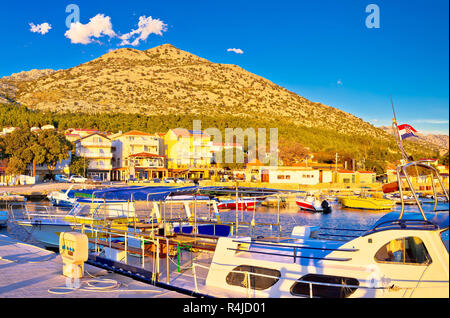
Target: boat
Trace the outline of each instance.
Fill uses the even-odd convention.
[[[134,221],[136,217],[134,203],[127,201],[113,200],[109,201],[103,200],[88,200],[78,199],[74,207],[66,214],[57,214],[56,211],[51,211],[47,209],[45,211],[37,212],[23,211],[24,215],[20,218],[14,218],[14,223],[24,228],[34,239],[42,244],[46,247],[55,248],[59,246],[59,237],[60,233],[73,231],[76,226],[85,225],[89,226],[102,224],[110,226],[117,229],[126,229],[129,223]]]
[[[311,212],[318,212],[325,213],[325,214],[329,213],[333,210],[327,200],[322,200],[317,198],[313,196],[307,196],[304,198],[298,198],[296,201],[297,206],[302,210],[308,211]]]
[[[262,206],[271,207],[276,207],[285,208],[287,205],[286,199],[284,197],[274,196],[270,196],[261,201],[261,203]]]
[[[339,202],[346,208],[360,209],[371,210],[391,210],[395,204],[395,202],[391,200],[387,199],[369,197],[363,194],[359,196],[344,196],[339,198]]]
[[[255,209],[258,200],[254,198],[242,198],[237,201],[234,199],[220,199],[217,205],[219,209],[230,209],[234,210],[237,209],[242,210]]]
[[[8,218],[8,211],[0,211],[0,229],[1,227],[5,227],[7,226]]]
[[[415,205],[416,203],[415,199],[411,196],[403,195],[403,198],[400,198],[399,194],[395,193],[397,194],[389,195],[385,195],[383,196],[384,198],[392,201],[396,203],[395,204],[401,205],[402,203],[406,205]]]
[[[73,185],[72,185],[65,191],[54,191],[47,195],[47,197],[54,206],[69,207],[73,207],[76,201],[76,197],[70,197],[69,194],[73,187]]]
[[[0,202],[25,202],[27,201],[26,197],[22,195],[12,194],[11,194],[7,192],[2,192],[4,193],[0,193]]]
[[[238,297],[274,298],[289,297],[314,298],[367,298],[390,297],[395,298],[422,297],[449,298],[449,270],[448,241],[449,213],[427,213],[425,220],[420,213],[406,213],[400,217],[400,212],[392,212],[385,215],[369,230],[332,229],[341,233],[350,231],[352,239],[346,241],[329,239],[318,227],[298,226],[294,228],[289,238],[279,239],[253,239],[249,237],[233,238],[223,238],[219,240],[206,278],[205,287],[225,291]]]

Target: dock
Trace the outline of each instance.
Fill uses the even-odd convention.
[[[0,235],[0,298],[184,298],[188,296],[172,291],[156,287],[120,274],[114,273],[89,264],[85,264],[85,275],[78,284],[69,281],[62,274],[62,261],[60,256],[56,253],[18,241],[6,235]]]

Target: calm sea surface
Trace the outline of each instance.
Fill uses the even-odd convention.
[[[295,225],[300,225],[317,226],[328,229],[322,229],[319,233],[354,235],[360,234],[350,231],[336,231],[336,229],[348,229],[365,230],[370,228],[379,219],[390,211],[380,211],[356,210],[343,208],[337,203],[332,203],[333,212],[329,214],[314,213],[301,211],[295,207],[280,209],[279,214],[277,208],[270,208],[258,206],[255,211],[238,211],[238,223],[250,223],[254,217],[255,223],[278,224],[278,219],[281,226],[281,236],[289,237]],[[238,235],[244,236],[248,235],[257,236],[280,236],[280,227],[267,225],[258,225],[252,229],[243,225],[239,225]],[[28,243],[39,245],[37,241],[36,243],[27,232],[19,226],[9,223],[8,228],[0,228],[0,234],[7,235]],[[236,210],[225,211],[220,213],[221,220],[236,222]],[[28,202],[28,207],[31,211],[37,205],[47,206],[54,211],[47,200],[42,202]],[[409,212],[418,211],[418,206],[406,206],[405,211]],[[432,211],[434,205],[430,204],[423,204],[424,211]],[[449,206],[447,202],[446,204],[438,204],[438,209],[444,209],[448,210]],[[400,211],[402,206],[396,205],[392,211]],[[352,237],[329,237],[335,239],[349,239]],[[199,208],[200,214],[207,212],[209,210]],[[66,213],[67,209],[58,209],[58,213]]]

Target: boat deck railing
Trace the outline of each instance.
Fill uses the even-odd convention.
[[[449,201],[449,196],[448,192],[443,183],[438,170],[430,165],[431,160],[421,160],[417,161],[414,161],[401,165],[396,168],[398,187],[399,192],[401,201],[401,211],[399,219],[402,219],[405,209],[405,205],[403,191],[404,191],[403,184],[403,179],[405,179],[409,188],[424,220],[427,220],[420,201],[406,168],[413,167],[419,167],[425,170],[431,171],[431,175],[430,173],[432,187],[434,200],[434,206],[433,211],[437,211],[438,195],[436,185],[436,180],[437,180],[443,192],[448,203]]]

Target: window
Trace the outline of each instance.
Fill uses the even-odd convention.
[[[284,175],[278,175],[278,180],[284,180],[285,179]]]
[[[359,286],[359,282],[357,279],[344,277],[333,276],[314,274],[309,274],[304,276],[300,280],[301,282],[295,282],[292,287],[290,291],[292,295],[304,297],[305,296],[310,296],[310,284],[305,282],[314,282],[319,283],[330,284],[343,285],[341,286],[331,286],[316,284],[312,284],[312,297],[339,298],[346,298],[353,294],[357,289],[356,287],[347,287],[344,285],[355,286]]]
[[[445,248],[446,247],[448,253],[449,251],[449,230],[447,230],[449,229],[445,230],[440,233],[441,239],[444,244]]]
[[[249,287],[256,290],[264,290],[274,285],[278,282],[281,275],[280,271],[272,269],[260,267],[243,265],[237,267],[231,272],[227,275],[226,280],[227,284],[246,288]],[[258,274],[264,275],[266,276],[260,276],[254,275],[251,273]],[[248,284],[248,276],[250,279],[250,287]],[[273,277],[266,277],[271,276]],[[247,273],[250,273],[249,275]]]
[[[424,244],[420,238],[414,237],[406,237],[394,240],[393,240],[386,244],[376,253],[375,258],[375,262],[383,262],[403,264],[427,264],[431,263],[431,259],[428,253]]]

